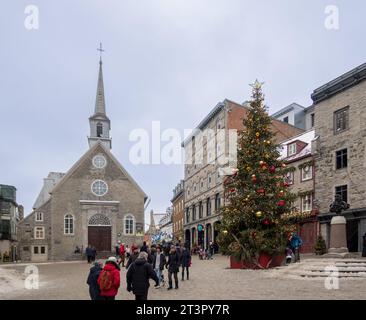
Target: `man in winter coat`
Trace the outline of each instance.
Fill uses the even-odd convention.
[[[164,253],[161,252],[161,248],[157,246],[155,254],[153,256],[153,261],[152,265],[155,272],[159,280],[159,286],[162,279],[163,272],[166,261]]]
[[[300,252],[300,248],[302,245],[302,239],[295,233],[293,233],[290,239],[290,243],[291,243],[292,250],[295,256],[295,262],[299,262],[300,260],[300,255],[299,250]]]
[[[100,273],[102,269],[102,262],[98,260],[90,270],[87,280],[87,284],[89,285],[89,293],[92,301],[93,300],[101,300],[99,284],[98,286],[98,280]]]
[[[100,294],[103,300],[115,300],[115,296],[117,295],[120,284],[120,270],[119,266],[115,257],[109,257],[106,262],[104,267],[100,273],[98,279],[98,283],[100,290]]]
[[[171,248],[167,264],[166,265],[167,270],[168,268],[168,273],[169,285],[168,290],[170,290],[173,288],[172,283],[173,285],[172,277],[174,274],[175,288],[176,289],[178,289],[178,275],[180,263],[180,258],[177,253],[176,251],[176,247],[175,246],[171,246]]]
[[[191,264],[191,255],[189,251],[186,247],[183,247],[182,256],[181,263],[182,261],[182,279],[180,280],[184,281],[184,272],[186,269],[187,279],[188,281],[189,279],[189,268]]]
[[[146,243],[146,241],[144,241],[142,246],[141,247],[140,252],[148,252],[148,247]]]
[[[90,263],[91,263],[93,254],[93,252],[92,248],[89,244],[88,246],[85,250],[85,253],[87,258],[87,262]]]
[[[140,252],[138,257],[135,262],[133,262],[127,272],[127,291],[134,293],[136,300],[147,300],[149,285],[150,287],[149,280],[151,277],[156,283],[156,287],[158,286],[159,280],[154,271],[151,264],[147,263],[148,254],[145,252]]]
[[[133,262],[137,259],[139,254],[139,250],[137,246],[132,246],[131,250],[131,254],[127,263],[126,268],[128,269]]]

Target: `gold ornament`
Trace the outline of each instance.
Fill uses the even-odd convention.
[[[259,212],[255,212],[257,213],[255,214],[257,218],[260,218],[262,216],[262,212],[261,211],[257,211]]]
[[[260,133],[258,132],[257,131],[255,135],[257,136],[255,137],[258,137],[260,136]]]

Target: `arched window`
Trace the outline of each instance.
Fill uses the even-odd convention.
[[[97,123],[97,137],[102,137],[103,133],[103,127],[102,123]]]
[[[67,235],[73,235],[74,233],[74,218],[72,214],[66,214],[64,217],[64,234]]]
[[[124,234],[127,235],[133,235],[135,232],[135,220],[133,216],[129,214],[130,215],[125,216],[124,221]]]

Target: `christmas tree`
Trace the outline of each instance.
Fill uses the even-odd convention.
[[[285,177],[289,170],[280,158],[279,146],[274,141],[274,135],[271,129],[271,119],[267,113],[262,92],[262,84],[257,81],[252,85],[252,97],[247,117],[243,120],[244,130],[239,133],[238,141],[237,168],[225,182],[225,196],[227,205],[222,208],[223,217],[219,237],[219,243],[224,254],[232,256],[239,260],[258,265],[258,257],[263,253],[272,256],[284,253],[290,230],[287,220],[282,219],[282,215],[291,211],[293,202],[297,195],[290,192]]]
[[[324,238],[323,239],[322,235],[319,235],[316,242],[314,249],[316,255],[321,255],[325,254],[327,250],[326,248],[326,244]]]

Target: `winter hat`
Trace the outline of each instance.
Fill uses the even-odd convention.
[[[112,262],[117,264],[117,260],[116,257],[112,256],[110,257],[105,261],[108,262]]]

